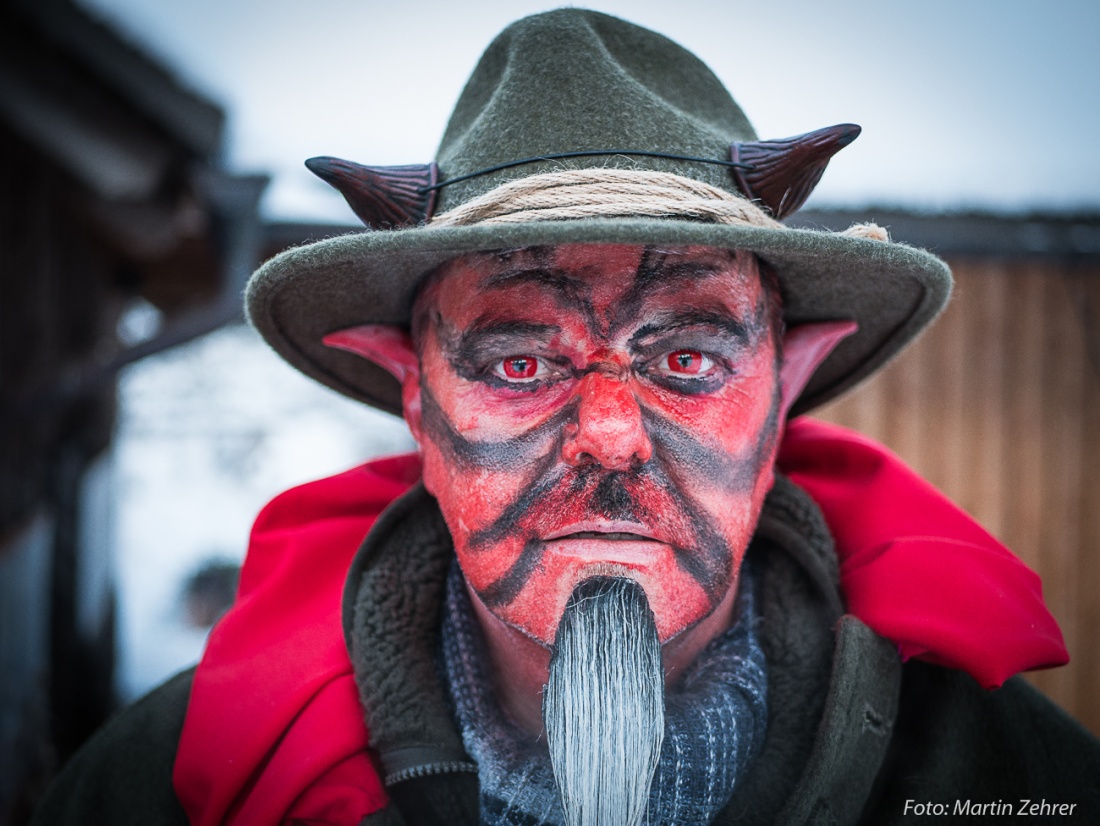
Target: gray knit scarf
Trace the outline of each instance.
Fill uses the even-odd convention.
[[[751,570],[747,564],[742,570],[733,626],[707,646],[676,687],[667,693],[665,735],[658,768],[650,793],[647,819],[651,824],[707,824],[727,804],[736,784],[762,745],[767,716],[765,659],[758,641]],[[545,740],[533,741],[506,718],[495,698],[484,644],[459,568],[453,564],[447,583],[447,597],[443,620],[443,650],[446,672],[464,745],[479,767],[481,823],[521,826],[559,826],[564,822]]]

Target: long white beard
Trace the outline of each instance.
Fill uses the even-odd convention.
[[[553,772],[559,786],[566,826],[635,826],[643,822],[664,735],[664,676],[655,621],[642,587],[629,579],[596,577],[580,583],[571,596],[558,629],[543,704],[543,712]]]

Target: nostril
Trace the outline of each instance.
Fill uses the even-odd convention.
[[[562,450],[562,457],[567,464],[578,467],[595,462],[595,457],[585,450],[579,442],[578,437],[578,428],[574,425],[565,428]]]

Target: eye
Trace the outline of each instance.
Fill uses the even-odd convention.
[[[685,349],[671,352],[658,361],[657,371],[665,374],[686,376],[707,374],[714,366],[713,359],[699,351]]]
[[[515,382],[524,382],[543,377],[547,372],[546,367],[534,356],[521,355],[517,356],[510,356],[497,363],[493,369],[495,374],[507,380]]]

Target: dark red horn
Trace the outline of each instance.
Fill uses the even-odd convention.
[[[392,229],[413,226],[427,221],[432,215],[436,200],[436,189],[427,190],[438,182],[438,168],[436,163],[398,166],[366,166],[333,157],[315,157],[304,161],[307,168],[339,191],[357,216],[371,229]]]
[[[819,181],[829,161],[834,154],[854,140],[861,133],[861,127],[854,124],[840,124],[786,139],[732,144],[730,151],[732,161],[751,165],[751,169],[734,168],[734,175],[738,187],[746,197],[759,202],[770,211],[775,218],[781,219],[793,213],[803,205]]]

